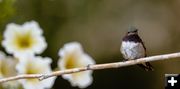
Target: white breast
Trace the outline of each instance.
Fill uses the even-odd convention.
[[[144,49],[142,44],[141,43],[137,43],[128,41],[126,42],[122,42],[121,49],[120,49],[122,53],[124,58],[130,60],[144,57],[145,55],[145,49]]]

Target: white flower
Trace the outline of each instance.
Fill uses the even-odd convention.
[[[47,46],[47,44],[43,36],[42,35],[42,30],[39,26],[37,22],[33,21],[29,22],[27,22],[22,25],[18,25],[13,23],[8,24],[4,33],[4,40],[2,42],[2,46],[6,48],[5,49],[8,53],[12,54],[17,57],[18,57],[28,54],[28,55],[31,54],[39,54],[43,52]]]
[[[8,81],[10,82],[6,82],[2,84],[3,89],[23,89],[20,87],[22,87],[20,83],[17,81]]]
[[[27,61],[23,61],[19,60],[19,62],[16,67],[17,70],[19,74],[35,74],[50,73],[52,72],[50,65],[51,64],[51,60],[50,58],[46,58],[38,57],[30,56],[32,57],[27,57],[29,58],[25,60]],[[42,81],[40,81],[37,79],[29,79],[19,80],[19,81],[22,85],[24,88],[25,89],[40,89],[51,88],[53,85],[56,77],[52,77],[47,79],[46,79]]]
[[[94,60],[87,54],[83,52],[83,50],[80,44],[76,42],[71,42],[73,43],[65,44],[64,46],[61,50],[60,48],[59,54],[60,58],[58,62],[58,65],[61,71],[62,70],[70,69],[72,68],[83,67],[87,66],[91,64],[95,64]],[[69,74],[62,75],[63,78],[68,80],[71,84],[73,86],[78,86],[80,88],[85,88],[91,84],[93,79],[92,78],[92,71],[84,71],[86,72],[81,72],[77,73]]]
[[[4,53],[0,51],[0,78],[8,77],[13,76],[15,76],[17,74],[16,71],[15,67],[17,62],[16,61],[16,60],[11,57],[7,57]]]
[[[18,61],[13,58],[9,56],[7,56],[2,52],[0,50],[0,78],[10,77],[13,76],[17,75],[17,73],[15,67],[17,63],[17,62]],[[10,89],[11,88],[16,89],[21,85],[16,81],[11,81],[9,82],[3,83],[2,86],[0,85],[2,87],[6,89]]]
[[[5,55],[4,53],[0,51],[0,78],[3,78],[5,75],[4,71],[2,70],[6,69],[6,67],[5,69],[3,63],[4,65]]]

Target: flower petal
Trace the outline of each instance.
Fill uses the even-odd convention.
[[[79,45],[81,44],[77,42],[73,42],[71,43],[65,44],[63,48],[60,49],[59,54],[60,58],[58,62],[58,65],[61,70],[63,70],[73,68],[83,67],[87,66],[91,64],[95,64],[95,62],[88,54],[84,53],[81,45]],[[91,84],[93,79],[92,76],[92,71],[84,71],[86,72],[81,72],[77,73],[69,74],[62,75],[62,77],[70,82],[72,86],[78,86],[80,88],[85,88]]]

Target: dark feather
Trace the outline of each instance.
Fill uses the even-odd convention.
[[[147,66],[149,71],[153,71],[154,70],[152,65],[148,62],[146,62],[146,66]]]
[[[138,42],[142,42],[141,38],[137,35],[139,34],[133,34],[129,35],[127,34],[123,39],[123,41],[131,41],[137,43]]]
[[[154,70],[152,66],[149,62],[146,62],[146,64],[137,64],[137,65],[147,71],[153,71]]]

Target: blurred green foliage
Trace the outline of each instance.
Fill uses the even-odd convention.
[[[3,33],[1,32],[5,30],[2,28],[5,28],[6,23],[7,23],[11,16],[12,17],[14,15],[15,11],[14,4],[15,0],[1,0],[0,3],[0,34],[1,34]],[[0,42],[2,39],[2,35],[1,35],[0,36]]]
[[[2,26],[2,24],[3,24],[13,15],[15,11],[14,4],[15,0],[2,0],[0,3],[0,26]]]

